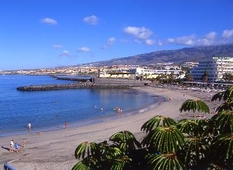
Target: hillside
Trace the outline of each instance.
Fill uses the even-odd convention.
[[[233,57],[233,44],[226,44],[228,45],[207,46],[195,47],[189,48],[185,48],[174,50],[169,50],[157,51],[149,53],[141,54],[138,55],[121,58],[114,59],[92,63],[89,63],[96,66],[111,65],[125,64],[134,65],[140,65],[165,62],[182,63],[186,61],[202,61],[200,60],[211,58],[215,56],[220,57]]]

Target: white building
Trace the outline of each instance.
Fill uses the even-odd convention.
[[[207,72],[208,76],[208,82],[211,82],[222,81],[223,76],[225,73],[232,74],[233,74],[233,57],[213,57],[212,59],[199,62],[199,64],[189,70],[192,76],[194,81],[202,81],[202,78],[205,72]]]
[[[107,68],[109,69],[104,68],[99,71],[99,77],[112,78],[119,78],[138,79],[148,79],[155,78],[160,75],[162,74],[167,75],[173,74],[175,77],[176,78],[183,78],[185,74],[177,67],[172,67],[174,68],[169,67],[169,69],[158,70],[156,69],[152,69],[145,67],[131,67],[127,68]]]

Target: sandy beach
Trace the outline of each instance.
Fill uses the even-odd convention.
[[[142,133],[140,129],[144,122],[157,115],[168,116],[175,119],[181,119],[191,115],[188,113],[180,113],[179,108],[184,101],[188,99],[199,98],[199,97],[208,102],[211,96],[210,93],[199,93],[195,91],[186,90],[175,90],[162,88],[158,88],[146,86],[146,87],[136,89],[150,93],[152,95],[157,95],[165,97],[167,100],[163,102],[159,105],[152,109],[145,109],[145,112],[137,113],[139,114],[123,117],[119,117],[118,119],[106,120],[100,123],[86,126],[85,127],[71,128],[55,131],[44,132],[40,135],[33,131],[29,134],[14,136],[0,138],[0,144],[2,147],[0,150],[0,166],[3,167],[4,163],[8,162],[18,170],[55,170],[59,169],[64,170],[70,170],[77,162],[74,156],[74,151],[79,144],[85,141],[89,141],[100,142],[109,138],[114,133],[124,130],[130,131],[135,134],[139,142],[145,134]],[[26,139],[26,143],[25,148],[20,149],[19,153],[13,152],[9,152],[9,144],[12,139],[20,144],[22,143],[23,139]]]

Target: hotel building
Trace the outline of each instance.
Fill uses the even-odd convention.
[[[194,81],[202,81],[202,78],[205,73],[205,71],[208,75],[208,82],[214,82],[221,81],[223,80],[223,76],[225,73],[229,74],[233,74],[233,57],[214,57],[211,59],[199,62],[199,64],[189,70],[192,76]]]

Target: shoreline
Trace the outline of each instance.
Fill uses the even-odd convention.
[[[133,133],[139,141],[143,138],[145,134],[140,129],[144,122],[157,115],[161,115],[170,117],[176,120],[184,118],[191,115],[193,113],[180,113],[179,109],[181,105],[185,100],[199,97],[194,95],[193,91],[187,92],[183,95],[184,91],[151,87],[147,86],[148,87],[137,87],[133,89],[149,93],[150,95],[163,96],[166,100],[159,105],[150,109],[144,107],[145,112],[109,120],[102,122],[85,126],[44,132],[40,135],[34,133],[14,136],[2,137],[0,139],[0,143],[3,148],[0,151],[0,164],[2,167],[4,163],[8,162],[17,169],[29,170],[34,169],[40,170],[45,169],[58,169],[69,170],[78,162],[73,155],[77,145],[85,141],[94,142],[101,142],[108,139],[112,134],[123,130],[127,130]],[[9,148],[9,144],[12,139],[20,143],[24,139],[26,139],[26,146],[17,153],[11,153],[6,149]]]
[[[89,119],[86,119],[81,122],[68,122],[69,129],[70,128],[78,128],[92,125],[93,124],[97,124],[102,123],[106,121],[110,121],[116,119],[118,119],[120,115],[121,117],[122,118],[123,118],[134,115],[140,114],[147,111],[152,109],[158,106],[158,98],[163,100],[164,101],[166,100],[161,96],[157,95],[153,95],[147,94],[154,100],[144,105],[137,108],[131,109],[126,111],[122,114],[121,115],[119,113],[115,112],[114,112],[110,114],[97,117]],[[56,125],[53,125],[53,126],[34,129],[33,127],[32,132],[33,133],[44,133],[56,131],[64,130],[65,127],[64,124],[60,124]],[[18,136],[23,135],[27,135],[28,133],[27,127],[25,126],[24,130],[20,129],[22,130],[15,132],[15,133],[11,131],[10,133],[0,134],[0,139],[5,137]],[[135,88],[130,88],[133,89],[140,92],[141,91]]]

